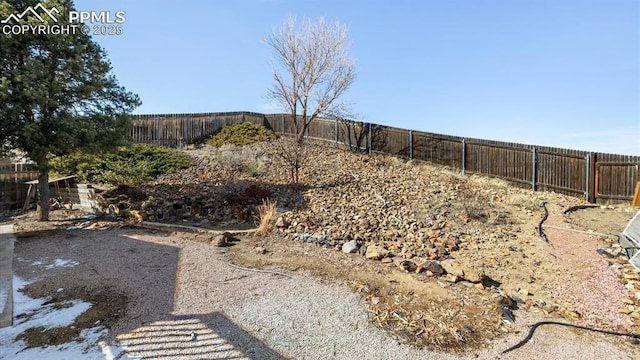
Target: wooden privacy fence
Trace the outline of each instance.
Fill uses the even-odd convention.
[[[307,134],[309,138],[325,141],[356,150],[381,153],[438,164],[470,173],[478,173],[501,178],[527,186],[534,190],[551,190],[566,194],[583,197],[590,202],[632,201],[636,184],[640,179],[640,156],[630,156],[487,140],[444,135],[403,129],[361,122],[326,118],[318,118],[311,123]],[[226,125],[242,122],[261,124],[280,134],[295,134],[294,120],[289,114],[263,114],[248,112],[226,112],[220,113],[153,115],[134,115],[132,133],[134,141],[171,146],[181,146],[203,136],[208,136]]]
[[[224,112],[218,113],[180,114],[158,115],[137,115],[133,116],[131,134],[134,142],[149,143],[172,147],[181,147],[197,139],[214,133],[226,125],[242,122],[250,122],[263,125],[264,115],[255,113],[245,112]]]
[[[38,175],[37,171],[33,170],[33,164],[27,164],[2,163],[4,164],[0,164],[0,211],[4,211],[21,206],[23,203],[27,194],[28,186],[25,182],[37,179]]]

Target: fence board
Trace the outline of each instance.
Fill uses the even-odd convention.
[[[462,138],[419,132],[413,132],[413,155],[414,159],[428,162],[453,168],[462,169]]]

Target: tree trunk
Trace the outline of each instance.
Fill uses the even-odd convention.
[[[38,221],[48,221],[49,219],[50,202],[49,199],[50,195],[49,188],[48,161],[45,155],[38,155],[36,161],[39,171],[38,181],[39,181],[38,185],[39,197],[37,204],[37,217]]]

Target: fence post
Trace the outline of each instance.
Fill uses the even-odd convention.
[[[537,150],[534,146],[532,149],[532,190],[535,191],[537,190]]]
[[[462,171],[464,175],[466,172],[466,140],[464,137],[462,140]]]
[[[282,130],[282,134],[286,134],[285,122],[285,118],[284,114],[281,114],[281,122]]]
[[[335,118],[335,143],[337,146],[339,139],[338,130],[339,132],[338,123],[339,122],[338,118]]]
[[[179,145],[180,148],[184,148],[185,145],[191,141],[192,135],[192,119],[191,114],[188,114],[185,122],[183,125],[183,132],[181,142]]]
[[[413,160],[414,155],[413,152],[413,131],[411,130],[409,130],[409,147],[410,153],[409,155],[411,160]]]
[[[587,187],[588,185],[588,202],[595,203],[597,202],[596,195],[597,197],[596,190],[596,185],[598,180],[597,177],[598,175],[596,170],[597,156],[596,152],[590,152],[588,155],[588,161],[586,165],[587,166],[588,180]]]
[[[162,134],[160,117],[158,116],[156,116],[156,139],[157,145],[162,145],[161,142],[161,138]]]
[[[584,194],[585,195],[585,199],[588,203],[589,202],[590,188],[590,155],[588,152],[585,157],[585,167],[586,179],[585,177],[586,182],[586,186]]]
[[[368,153],[371,154],[372,152],[372,145],[373,141],[372,136],[372,124],[370,123],[368,123]]]

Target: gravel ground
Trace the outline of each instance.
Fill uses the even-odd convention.
[[[627,318],[618,311],[625,298],[634,297],[632,293],[624,287],[619,278],[609,266],[608,259],[604,256],[595,256],[597,249],[602,247],[602,242],[598,240],[596,236],[550,228],[544,230],[556,256],[562,259],[561,268],[572,279],[593,279],[593,281],[585,282],[571,282],[558,278],[555,282],[556,289],[554,293],[558,301],[577,311],[594,326],[603,320],[613,325],[622,326],[626,324]],[[545,223],[546,225],[565,226],[560,210],[556,204],[550,206],[549,217]]]
[[[100,231],[70,230],[22,238],[16,243],[14,268],[17,276],[35,282],[41,293],[54,292],[61,288],[107,289],[128,299],[127,311],[111,327],[107,341],[113,344],[117,341],[128,346],[129,356],[146,358],[221,359],[464,359],[635,359],[638,350],[625,339],[588,333],[564,327],[544,326],[537,330],[532,341],[504,356],[499,352],[521,340],[528,330],[527,325],[543,319],[538,314],[523,312],[511,327],[521,331],[495,339],[487,339],[485,348],[463,354],[452,355],[419,350],[399,343],[368,321],[365,305],[358,295],[343,285],[320,282],[302,271],[290,273],[291,277],[266,273],[241,270],[230,266],[223,249],[214,247],[207,243],[136,229],[110,229]],[[76,266],[46,268],[58,260],[75,262]]]

